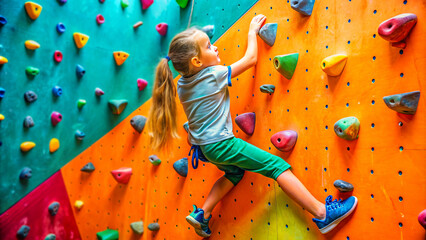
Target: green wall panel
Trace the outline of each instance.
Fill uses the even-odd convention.
[[[96,0],[84,1],[70,0],[62,5],[55,1],[35,1],[44,7],[38,19],[32,20],[27,16],[24,6],[25,1],[11,0],[0,0],[0,14],[8,19],[8,23],[0,29],[0,55],[8,58],[9,62],[0,67],[0,86],[6,90],[5,98],[0,101],[0,112],[6,119],[0,122],[0,162],[1,166],[0,179],[0,212],[3,212],[105,134],[123,119],[150,98],[156,64],[160,58],[167,54],[168,44],[173,36],[187,27],[190,16],[192,2],[184,9],[180,8],[174,0],[157,0],[146,10],[142,10],[140,0],[130,0],[129,8],[121,9],[120,0],[107,0],[102,4]],[[233,0],[213,1],[195,1],[191,25],[201,26],[213,24],[217,27],[213,42],[219,37],[258,0]],[[112,115],[107,103],[111,99],[128,99],[128,106],[120,116]],[[88,43],[81,49],[76,48],[73,38],[73,32],[80,32],[90,36]],[[125,51],[131,55],[122,66],[116,66],[113,56],[113,51]],[[19,173],[23,167],[29,167],[33,170],[31,179],[27,182],[20,182]],[[163,21],[169,24],[168,34],[164,38],[156,32],[155,25]],[[23,141],[34,141],[37,147],[26,153],[21,153],[19,146]],[[60,149],[52,155],[49,151],[49,142],[51,138],[59,138],[61,145]],[[63,115],[63,119],[57,126],[53,127],[50,120],[51,111],[58,111]],[[23,96],[28,89],[37,93],[39,99],[33,103],[27,104]],[[27,50],[24,45],[25,40],[35,40],[42,46],[35,51]],[[25,74],[25,69],[29,65],[40,69],[39,75],[32,79]],[[148,87],[142,92],[137,91],[137,78],[142,78],[148,80]],[[25,116],[32,116],[36,125],[29,129],[22,128]],[[86,69],[86,74],[79,80],[76,75],[75,70],[77,63]],[[56,64],[53,59],[54,50],[60,50],[64,56],[62,62]],[[75,141],[74,134],[77,129],[86,133],[85,139],[81,142]],[[54,98],[51,88],[57,85],[63,88],[62,96]],[[56,25],[59,21],[66,25],[66,33],[57,34]],[[105,18],[105,23],[101,25],[96,24],[96,14],[102,14]],[[105,95],[98,98],[93,92],[97,86],[105,91]],[[77,99],[84,99],[88,102],[80,111],[77,107]],[[134,31],[133,24],[143,20],[143,25]]]

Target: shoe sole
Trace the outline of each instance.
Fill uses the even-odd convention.
[[[195,231],[199,236],[204,237],[208,237],[212,234],[208,234],[203,231],[201,227],[201,224],[195,219],[191,216],[187,216],[186,219],[187,222],[192,226],[193,226]]]
[[[329,232],[336,227],[339,223],[353,212],[357,205],[358,200],[357,199],[355,196],[355,201],[351,209],[345,214],[339,218],[330,223],[329,225],[319,230],[322,234],[325,234]]]

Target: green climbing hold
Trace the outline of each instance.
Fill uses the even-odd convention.
[[[157,166],[161,164],[161,160],[155,155],[151,155],[150,157],[149,155],[149,161],[150,161],[152,165]]]
[[[404,93],[393,95],[383,97],[383,99],[386,105],[391,109],[400,113],[414,115],[416,112],[420,96],[420,91],[414,91],[412,92]]]
[[[129,5],[129,1],[127,0],[121,0],[121,6],[123,9],[128,7]]]
[[[360,130],[360,124],[359,120],[355,117],[348,117],[338,120],[334,125],[334,130],[337,136],[347,140],[353,140],[358,138],[359,128]]]
[[[44,240],[56,240],[56,235],[51,233],[47,235]]]
[[[187,6],[188,2],[188,0],[176,0],[176,1],[181,8],[185,8]]]
[[[107,229],[107,230],[99,232],[96,235],[98,240],[118,240],[119,238],[119,234],[117,230]]]
[[[35,76],[39,74],[39,69],[31,66],[28,66],[26,69],[26,71],[27,75],[31,76]]]
[[[80,109],[86,104],[86,100],[82,99],[79,99],[77,103],[78,108]]]
[[[113,113],[114,114],[118,115],[122,113],[122,112],[125,108],[127,105],[127,100],[111,100],[108,102],[111,109]]]
[[[273,63],[276,70],[286,78],[289,80],[291,79],[295,71],[296,66],[298,61],[299,53],[291,53],[293,54],[281,55],[274,57]]]
[[[82,169],[81,167],[81,171],[86,172],[92,172],[96,169],[95,168],[92,162],[87,163]]]
[[[143,234],[144,230],[143,226],[143,222],[141,221],[137,221],[139,222],[134,222],[130,224],[131,229],[136,233],[139,234]]]

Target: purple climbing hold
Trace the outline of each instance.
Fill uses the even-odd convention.
[[[56,86],[52,88],[52,92],[55,97],[58,97],[62,95],[62,88],[58,86]]]
[[[27,91],[26,93],[25,91],[24,98],[25,99],[27,103],[31,103],[37,100],[37,98],[38,98],[36,93],[32,91]]]
[[[274,134],[270,139],[273,145],[279,150],[285,152],[291,151],[294,147],[296,143],[298,136],[297,132],[296,132],[292,130],[286,130]]]
[[[84,139],[85,135],[85,133],[79,130],[76,130],[75,135],[76,140],[81,141]]]
[[[58,23],[56,26],[56,28],[57,32],[62,34],[63,33],[65,32],[66,28],[64,24],[62,23]]]
[[[27,116],[26,118],[25,116],[24,122],[23,124],[25,128],[30,128],[34,126],[34,122],[31,116]]]
[[[133,117],[130,122],[132,127],[138,132],[141,133],[143,131],[147,118],[141,115],[137,115]]]
[[[60,203],[58,202],[53,202],[49,205],[48,210],[51,216],[55,216],[57,213],[59,209],[60,205]]]
[[[84,167],[83,165],[83,168],[81,168],[81,171],[85,172],[89,172],[89,173],[94,171],[95,169],[95,168],[92,162],[87,163]]]
[[[245,113],[238,116],[235,119],[236,124],[239,126],[242,131],[248,135],[253,135],[255,128],[255,113],[253,112],[249,112],[251,113]]]
[[[51,122],[53,126],[56,126],[61,120],[62,122],[62,115],[58,112],[52,112],[51,117]]]
[[[314,6],[315,0],[291,0],[290,4],[291,6],[291,8],[304,15],[309,16],[313,13],[312,12]]]
[[[95,94],[96,96],[100,96],[104,95],[104,91],[102,89],[98,88],[95,89]]]
[[[188,160],[186,157],[176,161],[173,165],[173,167],[178,174],[184,177],[186,177],[188,172]]]
[[[26,225],[22,225],[18,231],[16,236],[17,236],[18,239],[25,239],[27,236],[30,230],[30,227]]]
[[[259,37],[266,43],[270,46],[272,47],[274,45],[276,37],[277,29],[277,23],[266,23],[259,31]]]
[[[416,112],[420,96],[420,91],[415,91],[411,92],[393,95],[383,97],[383,99],[386,105],[391,109],[400,113],[414,115]]]
[[[24,167],[21,171],[19,178],[23,180],[25,180],[31,178],[32,174],[32,169],[28,167]]]

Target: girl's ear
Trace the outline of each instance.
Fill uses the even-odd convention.
[[[195,56],[191,58],[191,61],[190,61],[193,66],[198,68],[202,66],[203,64],[200,59],[196,56]]]

